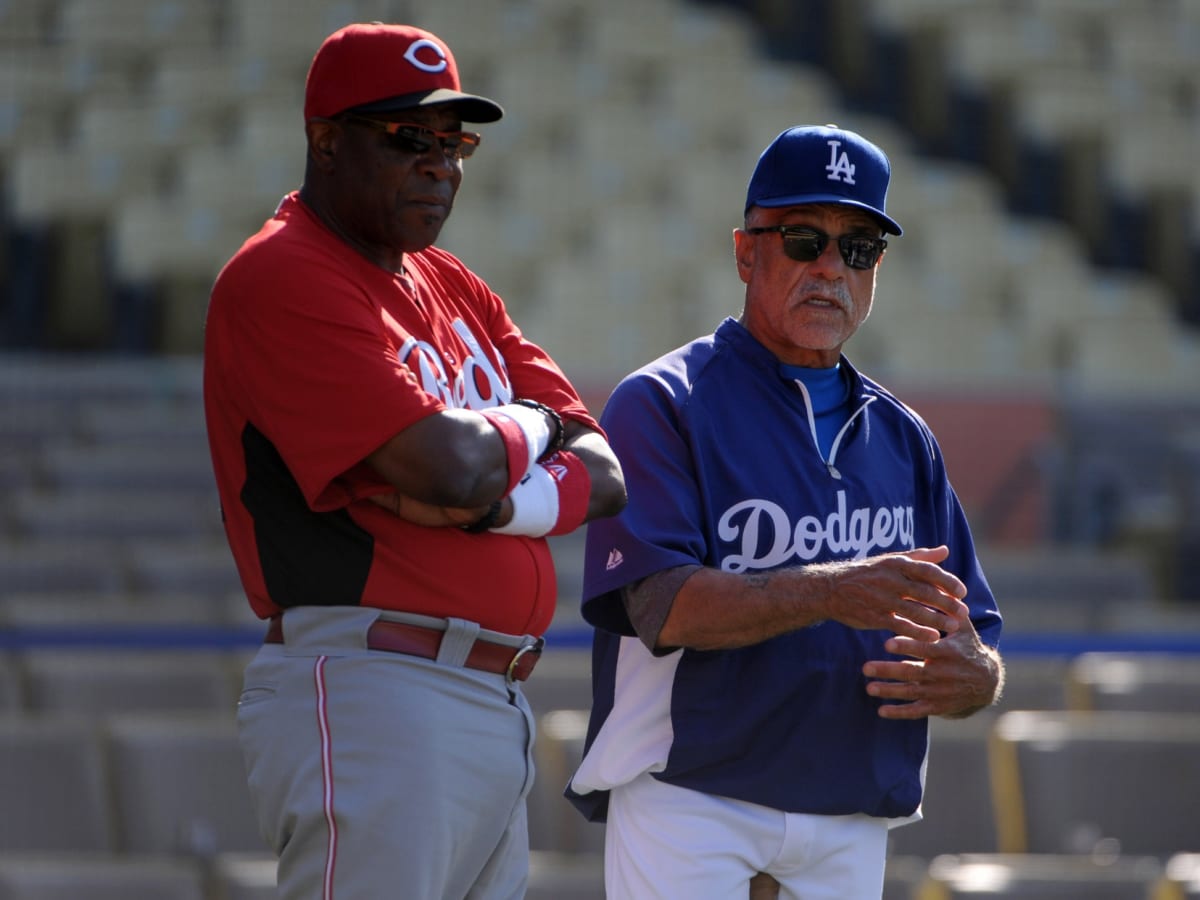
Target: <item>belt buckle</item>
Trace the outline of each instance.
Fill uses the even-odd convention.
[[[505,672],[505,677],[506,685],[510,688],[514,686],[516,671],[520,660],[526,653],[533,652],[540,654],[544,648],[545,642],[544,637],[538,637],[535,641],[523,645],[514,655]]]

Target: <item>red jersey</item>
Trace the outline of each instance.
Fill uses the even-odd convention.
[[[545,539],[416,526],[364,498],[391,489],[363,460],[404,428],[447,407],[479,410],[525,396],[552,405],[565,417],[599,428],[570,383],[544,351],[524,338],[496,294],[451,254],[436,248],[404,255],[407,278],[374,265],[335,236],[293,193],[284,199],[274,217],[233,256],[215,282],[206,322],[204,389],[209,440],[227,535],[251,607],[263,618],[295,605],[363,605],[443,617],[461,617],[502,632],[542,634],[552,618],[557,590],[552,561]]]

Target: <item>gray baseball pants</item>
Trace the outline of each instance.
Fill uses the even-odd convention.
[[[251,796],[264,837],[279,856],[278,895],[281,900],[518,900],[526,891],[529,857],[525,799],[533,783],[534,720],[523,694],[499,675],[395,653],[366,649],[366,631],[381,611],[357,607],[307,607],[290,610],[283,617],[284,644],[263,645],[247,668],[237,714]]]

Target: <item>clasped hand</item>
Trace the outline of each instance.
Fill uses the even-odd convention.
[[[946,547],[917,549],[891,557],[920,563],[915,576],[911,566],[902,574],[913,583],[890,614],[890,628],[897,633],[884,644],[888,652],[909,658],[901,660],[873,660],[865,663],[862,672],[869,680],[865,688],[869,695],[889,702],[880,705],[879,716],[889,719],[916,719],[930,716],[963,717],[991,704],[997,696],[1004,675],[998,654],[982,643],[969,616],[969,608],[961,601],[966,589],[957,579],[936,565],[949,555]],[[881,577],[877,567],[869,575],[864,571],[862,594],[868,593],[865,583]],[[887,556],[864,562],[886,565]]]

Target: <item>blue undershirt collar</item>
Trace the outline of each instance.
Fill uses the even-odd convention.
[[[804,384],[810,399],[816,430],[816,437],[823,460],[828,458],[836,435],[849,419],[850,411],[850,388],[839,363],[827,368],[811,368],[781,364],[779,368],[781,375],[791,381],[799,381]]]

